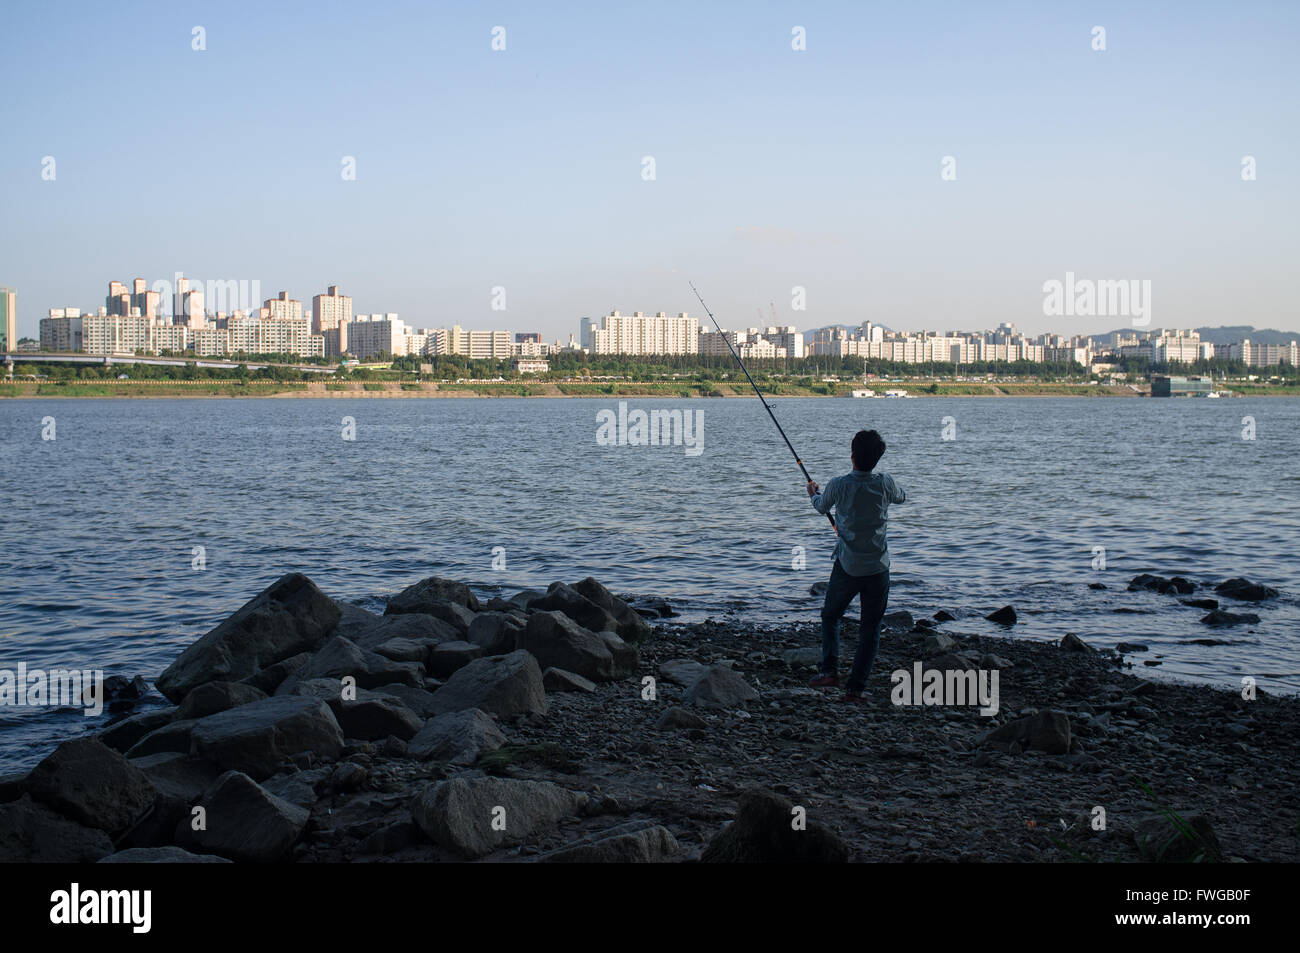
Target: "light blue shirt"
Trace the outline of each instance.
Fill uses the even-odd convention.
[[[830,480],[821,492],[811,498],[811,503],[819,513],[826,514],[834,507],[838,538],[835,555],[846,573],[856,576],[873,575],[889,569],[890,562],[886,537],[887,512],[890,503],[905,503],[905,493],[887,473],[854,471]]]

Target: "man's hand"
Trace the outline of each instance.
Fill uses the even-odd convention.
[[[815,481],[809,480],[807,484],[807,492],[810,497],[816,496],[820,491],[818,484]]]

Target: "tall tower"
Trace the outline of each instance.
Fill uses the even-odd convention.
[[[16,350],[18,338],[16,321],[17,317],[16,302],[16,292],[11,288],[0,286],[0,351],[10,352]]]

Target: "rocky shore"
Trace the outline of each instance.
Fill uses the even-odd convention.
[[[1008,638],[972,636],[948,612],[917,620],[905,611],[890,613],[864,704],[845,704],[839,692],[806,688],[819,654],[817,626],[756,627],[719,623],[678,624],[664,601],[623,601],[592,578],[483,602],[465,584],[432,576],[393,596],[382,616],[330,599],[303,575],[284,576],[183,652],[153,684],[169,704],[150,706],[142,682],[121,680],[119,706],[129,710],[96,737],[67,741],[26,775],[0,778],[0,861],[48,862],[655,861],[1296,861],[1299,857],[1300,699],[1145,680],[1117,653],[1094,650],[1072,635],[1054,645],[1013,639],[1014,609],[998,610]],[[950,698],[952,685],[997,675],[996,713]],[[925,703],[899,704],[896,670],[949,685]],[[1276,598],[1276,590],[1230,579],[1217,593],[1234,604]],[[1182,597],[1187,580],[1144,575],[1131,585]],[[844,657],[852,657],[856,627],[846,619]]]

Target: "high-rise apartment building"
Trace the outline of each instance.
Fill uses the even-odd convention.
[[[287,291],[283,291],[275,298],[269,299],[264,302],[264,307],[267,311],[267,315],[270,319],[280,321],[304,321],[302,303],[298,300],[289,298]]]
[[[329,356],[338,356],[348,351],[347,326],[353,321],[352,300],[350,296],[346,296],[338,294],[338,286],[329,286],[326,294],[315,295],[312,300],[312,332],[323,337],[325,354]]]
[[[388,314],[358,315],[346,327],[349,352],[359,359],[371,358],[381,354],[398,356],[407,354],[406,338],[409,333],[404,321],[395,313]]]
[[[660,312],[652,316],[637,312],[626,317],[616,310],[602,318],[600,327],[591,322],[585,335],[590,341],[589,347],[593,354],[661,355],[677,355],[698,353],[699,321],[684,312],[672,317]]]
[[[192,329],[202,328],[206,325],[203,288],[196,283],[191,289],[189,280],[182,275],[178,275],[173,295],[173,323],[184,325]]]
[[[0,286],[0,351],[9,352],[17,350],[18,339],[16,293],[12,288]]]

